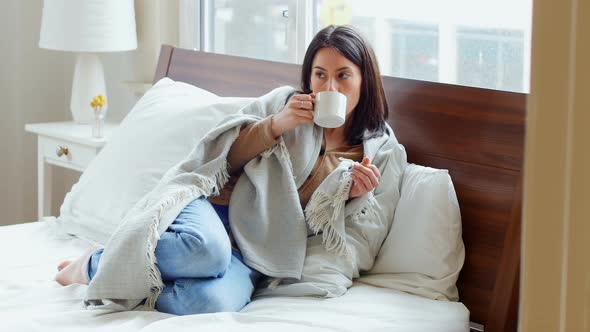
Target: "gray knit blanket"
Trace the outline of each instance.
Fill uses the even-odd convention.
[[[359,271],[369,269],[390,227],[399,195],[400,178],[406,164],[404,147],[398,144],[390,128],[387,135],[364,142],[365,154],[380,168],[382,175],[381,184],[374,192],[347,202],[351,182],[350,169],[355,162],[343,159],[339,167],[329,175],[312,196],[305,210],[301,206],[297,190],[309,175],[319,155],[322,139],[322,129],[314,125],[303,125],[282,136],[277,144],[246,164],[232,194],[229,207],[231,218],[231,229],[246,264],[272,278],[262,295],[294,295],[339,296],[350,286],[353,277],[358,277]],[[186,158],[167,171],[157,185],[130,209],[119,226],[106,243],[97,272],[87,289],[85,304],[89,309],[101,308],[117,310],[153,310],[156,301],[164,286],[154,252],[159,238],[187,204],[196,198],[217,195],[229,179],[227,155],[242,126],[262,119],[282,109],[293,88],[283,86],[255,100],[235,114],[228,116],[200,140]],[[326,274],[322,270],[321,265],[334,266],[334,272]],[[317,235],[307,238],[308,225]]]

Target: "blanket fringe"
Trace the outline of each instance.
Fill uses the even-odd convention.
[[[291,171],[291,175],[292,173],[294,178],[295,178],[295,174],[290,155],[284,141],[280,140],[282,141],[279,143],[279,147],[281,152],[280,160],[281,159],[287,163]]]
[[[332,207],[334,207],[333,215],[332,216],[332,220],[336,219],[337,215],[344,207],[346,200],[348,199],[352,184],[352,173],[349,171],[347,171],[342,174],[341,184],[336,193],[333,200]]]
[[[279,159],[282,160],[287,163],[288,166],[292,173],[294,178],[296,178],[291,159],[290,155],[286,146],[283,140],[280,141],[280,142],[274,145],[270,148],[266,150],[262,153],[261,154],[262,157],[267,158],[271,156],[278,148],[280,152]]]
[[[261,155],[264,158],[269,158],[275,151],[278,147],[280,143],[277,143],[268,149],[262,152]]]
[[[267,288],[272,289],[274,289],[280,285],[283,279],[284,278],[273,278],[271,282],[269,284]]]
[[[160,272],[156,265],[157,261],[155,254],[155,249],[157,242],[159,239],[159,234],[157,230],[159,222],[159,220],[154,220],[150,226],[149,236],[148,240],[147,249],[147,259],[149,263],[149,272],[148,276],[150,287],[150,293],[146,300],[146,306],[149,308],[155,308],[155,304],[157,299],[161,293],[165,285],[163,284]]]
[[[319,191],[314,192],[305,210],[307,216],[310,229],[316,234],[323,230],[322,241],[327,251],[333,251],[338,254],[345,256],[349,254],[349,250],[346,243],[344,236],[338,233],[334,226],[339,213],[342,211],[349,193],[352,181],[350,172],[344,172],[342,176],[341,184],[336,192],[335,196],[329,196]],[[332,215],[328,214],[328,207],[333,207]]]
[[[157,260],[155,254],[155,249],[160,236],[158,230],[159,225],[164,213],[171,206],[178,204],[183,201],[194,199],[203,196],[207,197],[214,193],[219,194],[220,188],[222,188],[229,179],[229,165],[225,159],[219,171],[210,178],[204,177],[199,177],[200,182],[188,189],[177,193],[173,195],[160,204],[159,208],[157,209],[158,213],[152,218],[152,222],[150,226],[147,248],[147,259],[149,266],[149,271],[148,276],[150,288],[150,293],[146,299],[145,306],[151,309],[155,308],[156,301],[163,290],[165,285],[162,280],[160,271],[157,266]]]
[[[220,195],[221,190],[230,178],[229,169],[230,171],[230,166],[227,160],[228,159],[224,159],[221,167],[219,171],[215,175],[215,180],[214,189],[211,194],[215,196]]]

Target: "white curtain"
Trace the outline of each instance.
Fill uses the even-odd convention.
[[[136,0],[136,16],[138,39],[138,43],[136,69],[139,79],[146,84],[152,81],[159,55],[160,49],[162,44],[166,44],[179,46],[179,0]]]

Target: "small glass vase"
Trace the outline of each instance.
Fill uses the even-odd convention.
[[[92,127],[92,136],[93,138],[97,138],[99,139],[104,137],[104,118],[105,118],[104,114],[100,111],[99,112],[95,112],[95,118]]]

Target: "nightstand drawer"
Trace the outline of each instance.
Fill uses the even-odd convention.
[[[49,163],[58,165],[79,170],[85,169],[98,152],[96,148],[83,145],[63,140],[46,137],[40,137],[39,147],[42,152],[43,158]],[[61,157],[59,154],[61,148]]]
[[[118,125],[113,123],[104,123],[104,138],[96,138],[91,136],[91,126],[77,123],[71,122],[57,122],[26,124],[25,129],[26,131],[37,135],[38,175],[38,215],[40,220],[45,216],[51,216],[52,172],[53,167],[60,167],[83,172],[98,153],[104,147],[112,133],[118,128]],[[64,152],[67,147],[67,153],[57,154],[61,146]]]

